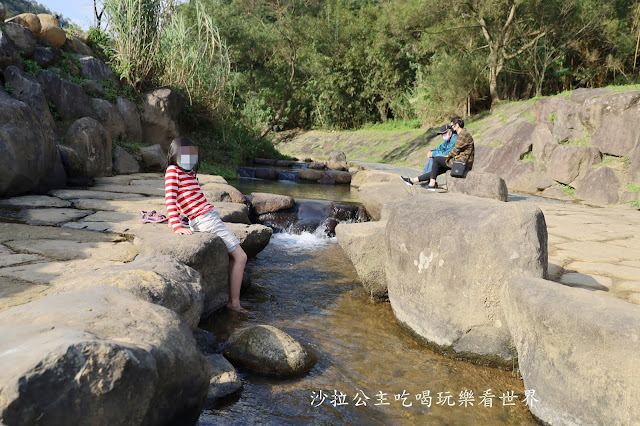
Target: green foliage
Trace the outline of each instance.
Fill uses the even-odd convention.
[[[41,69],[41,68],[37,63],[36,61],[29,59],[27,59],[23,61],[24,71],[30,74],[35,77]]]
[[[627,188],[627,190],[635,192],[640,192],[640,186],[639,186],[632,184],[628,184],[626,188]]]
[[[485,145],[485,146],[490,147],[500,147],[504,145],[501,141],[495,140],[494,141]]]
[[[112,103],[116,101],[118,97],[126,98],[134,102],[137,100],[137,95],[133,87],[127,84],[120,84],[115,82],[107,79],[99,81],[103,88],[105,93],[104,97]]]
[[[535,162],[537,161],[536,157],[534,157],[532,152],[533,151],[529,150],[520,157],[520,161],[527,162]]]
[[[146,146],[147,144],[140,142],[135,141],[129,137],[125,137],[125,138],[113,140],[113,143],[118,146],[119,146],[138,160],[142,159],[141,158],[139,150],[142,147]]]
[[[89,39],[88,44],[97,55],[104,61],[109,62],[112,60],[114,52],[112,47],[113,43],[107,32],[95,27],[91,27],[88,32]]]
[[[568,185],[563,184],[559,184],[560,187],[563,192],[569,196],[573,197],[574,195],[575,189],[572,187]]]
[[[55,105],[52,101],[48,101],[47,104],[53,119],[58,122],[61,121],[59,114],[57,112]]]
[[[412,120],[389,120],[385,122],[372,123],[368,123],[363,126],[361,130],[391,131],[399,131],[404,130],[419,129],[421,126],[421,122],[417,119]]]
[[[578,140],[572,141],[562,141],[559,143],[563,145],[576,146],[591,146],[591,144],[590,135],[587,135],[582,138]]]
[[[530,112],[529,112],[522,115],[521,118],[526,119],[528,119],[530,123],[535,125],[536,123],[535,116]]]
[[[112,65],[119,76],[129,84],[138,89],[144,88],[152,83],[156,68],[160,42],[160,36],[169,18],[169,14],[173,7],[173,0],[105,0],[104,5],[111,34],[113,38],[113,50]]]
[[[549,119],[547,121],[552,123],[555,122],[556,116],[555,112],[554,114],[553,112],[549,117]]]
[[[224,99],[224,89],[230,73],[230,62],[227,49],[212,18],[205,13],[204,8],[200,2],[194,2],[193,6],[195,10],[192,17],[185,13],[172,14],[160,37],[160,41],[158,62],[162,71],[160,79],[161,83],[177,88],[188,96],[191,105],[195,100],[206,105],[210,111],[215,111]]]
[[[636,208],[640,207],[640,201],[638,200],[631,200],[630,199],[629,204],[632,208]]]
[[[11,94],[14,90],[14,89],[9,83],[5,83],[4,85],[4,89],[7,93]]]

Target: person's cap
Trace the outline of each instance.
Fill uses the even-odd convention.
[[[436,133],[438,134],[443,134],[452,129],[452,127],[448,124],[444,124],[446,125],[441,126],[440,131]]]

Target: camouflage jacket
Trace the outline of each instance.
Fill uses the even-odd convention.
[[[454,147],[447,157],[446,163],[448,167],[452,167],[454,161],[461,161],[466,162],[466,169],[469,170],[472,168],[474,159],[474,140],[468,130],[462,129],[459,133]]]

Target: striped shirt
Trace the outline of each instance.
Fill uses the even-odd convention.
[[[182,227],[179,220],[179,213],[181,213],[191,220],[199,216],[212,209],[213,205],[208,202],[204,195],[197,179],[193,172],[187,172],[177,166],[171,165],[167,169],[165,175],[165,201],[170,223],[174,231]]]

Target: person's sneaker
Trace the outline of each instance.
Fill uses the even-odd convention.
[[[413,185],[413,183],[410,178],[404,177],[405,176],[400,176],[403,181],[408,185]]]
[[[432,191],[436,191],[437,187],[437,185],[435,186],[427,185],[426,188],[427,190]]]

